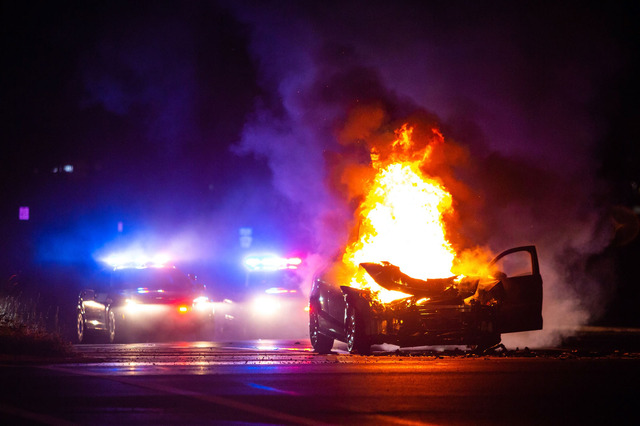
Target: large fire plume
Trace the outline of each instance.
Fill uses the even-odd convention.
[[[371,289],[383,303],[406,296],[401,293],[387,290],[381,287],[358,266],[363,262],[388,262],[399,267],[402,272],[412,277],[424,280],[462,275],[469,270],[478,271],[479,265],[488,260],[488,253],[470,255],[469,250],[459,257],[447,236],[447,219],[455,217],[453,197],[439,177],[426,174],[435,153],[446,143],[441,131],[435,126],[422,131],[419,143],[414,140],[414,126],[407,122],[394,131],[394,138],[390,143],[374,145],[370,150],[369,178],[359,180],[363,185],[360,205],[356,212],[357,233],[345,249],[342,260],[350,278],[346,280],[353,287]]]

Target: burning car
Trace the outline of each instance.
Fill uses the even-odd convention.
[[[82,343],[96,339],[106,342],[124,342],[139,338],[156,337],[158,332],[180,338],[191,336],[199,337],[213,329],[214,307],[204,292],[205,288],[173,266],[168,266],[161,263],[116,265],[111,271],[108,283],[95,282],[95,287],[82,290],[79,295],[77,305],[77,342]]]
[[[322,353],[330,351],[336,339],[347,343],[348,350],[353,353],[368,353],[373,344],[389,343],[401,346],[462,345],[487,348],[500,342],[502,333],[542,329],[542,284],[536,248],[532,245],[510,249],[495,257],[487,247],[476,245],[476,229],[478,216],[471,213],[478,205],[471,202],[473,190],[462,182],[455,161],[464,162],[468,152],[447,142],[436,121],[431,116],[416,114],[397,128],[393,122],[380,121],[380,127],[368,133],[350,130],[367,124],[369,110],[364,109],[355,115],[343,142],[360,148],[354,162],[343,161],[340,180],[354,215],[351,229],[337,259],[326,269],[314,278],[310,295],[309,327],[311,342],[315,350]],[[361,154],[368,148],[369,158]],[[465,215],[456,210],[464,206]]]
[[[316,352],[325,353],[331,351],[335,340],[346,342],[350,353],[368,354],[373,344],[391,343],[402,347],[440,345],[468,345],[483,349],[500,343],[502,333],[542,329],[542,280],[535,246],[523,246],[504,251],[489,264],[491,275],[476,277],[465,276],[422,280],[405,275],[398,267],[386,262],[360,263],[360,267],[383,289],[397,293],[392,301],[382,302],[374,290],[355,288],[333,280],[334,273],[322,273],[314,279],[310,296],[309,329],[312,346]]]

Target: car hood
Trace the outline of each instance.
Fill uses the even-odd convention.
[[[457,277],[436,278],[424,280],[413,278],[401,272],[399,267],[386,262],[380,263],[361,263],[360,265],[379,285],[388,290],[398,291],[409,294],[421,297],[433,297],[441,294],[446,290],[455,284],[454,279]]]
[[[150,291],[146,293],[139,293],[136,291],[123,291],[121,296],[133,299],[141,303],[150,304],[169,304],[186,302],[191,303],[195,298],[194,294],[186,292],[165,291],[165,292]]]

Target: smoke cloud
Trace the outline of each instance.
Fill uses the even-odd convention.
[[[557,338],[599,314],[611,289],[584,272],[588,257],[601,251],[611,241],[612,229],[607,226],[603,209],[603,187],[596,177],[596,149],[603,127],[594,111],[596,97],[607,79],[614,76],[620,64],[605,24],[594,13],[564,5],[543,10],[507,5],[457,7],[453,4],[390,3],[371,1],[309,6],[286,2],[229,4],[229,8],[250,30],[250,47],[264,91],[234,150],[267,159],[275,187],[299,209],[315,252],[326,259],[346,243],[355,206],[338,172],[347,163],[367,163],[366,152],[357,142],[363,128],[375,129],[418,116],[437,122],[452,148],[443,179],[451,181],[460,227],[457,231],[469,245],[486,247],[495,252],[526,243],[538,246],[544,285],[545,330],[527,335],[523,341],[541,345],[555,343]],[[357,128],[354,116],[364,111]],[[348,133],[353,143],[340,144]],[[517,345],[519,336],[504,339]],[[435,167],[433,175],[445,169]]]

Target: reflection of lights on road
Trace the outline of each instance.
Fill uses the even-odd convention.
[[[213,348],[214,346],[211,342],[205,341],[199,341],[195,342],[190,342],[190,346],[196,348]]]
[[[298,396],[300,395],[300,393],[292,391],[285,390],[268,386],[263,385],[255,383],[248,383],[248,386],[261,390],[272,392]]]
[[[258,346],[256,346],[257,349],[262,350],[276,351],[280,349],[280,348],[269,341],[263,341],[262,339],[258,339]]]
[[[255,313],[259,315],[266,316],[271,316],[275,314],[280,308],[280,302],[274,298],[268,297],[257,297],[253,302],[252,306]]]
[[[260,350],[278,350],[279,348],[275,346],[257,346],[256,348]]]
[[[315,350],[311,347],[299,347],[288,345],[281,345],[283,343],[276,340],[268,339],[258,339],[257,345],[254,347],[259,350],[272,351],[297,352],[312,352]]]

